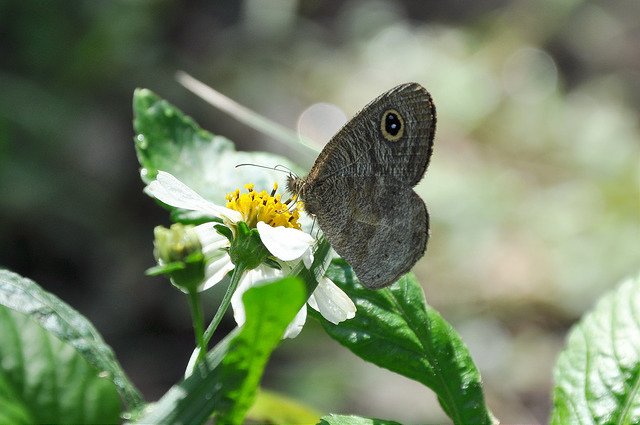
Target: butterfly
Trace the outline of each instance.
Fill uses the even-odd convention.
[[[338,254],[350,264],[360,282],[368,288],[377,289],[390,285],[409,270],[424,254],[429,236],[429,217],[426,206],[413,188],[423,177],[432,154],[436,122],[435,106],[428,91],[417,83],[406,83],[387,91],[368,104],[335,135],[323,149],[306,177],[289,176],[287,183],[288,189],[303,201],[306,212],[314,216],[325,236]]]

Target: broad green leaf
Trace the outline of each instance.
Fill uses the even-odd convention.
[[[266,167],[274,167],[279,164],[281,170],[288,169],[299,173],[300,169],[283,157],[263,152],[240,152],[235,150],[233,143],[224,137],[215,135],[199,127],[196,122],[168,102],[147,89],[138,89],[134,92],[133,107],[134,111],[135,145],[139,161],[142,167],[141,174],[144,182],[147,183],[154,179],[158,170],[168,171],[208,200],[224,205],[226,194],[249,183],[254,183],[257,190],[270,190],[276,181],[282,188],[288,174],[280,171],[250,166],[235,167],[240,164],[253,164]]]
[[[0,371],[0,424],[33,424],[35,419],[30,414],[28,407],[20,397],[20,395],[12,383],[5,376],[4,366]],[[0,352],[0,364],[2,361],[3,356]],[[0,311],[5,311],[4,307],[0,307]],[[0,351],[2,348],[0,345]]]
[[[117,390],[113,382],[100,374],[99,370],[89,364],[74,347],[60,340],[27,316],[0,305],[0,398],[0,423],[15,424],[48,423],[119,423],[122,405]]]
[[[322,236],[317,241],[313,253],[313,262],[308,268],[301,262],[292,270],[291,274],[300,277],[305,283],[308,294],[312,294],[315,290],[318,284],[318,280],[325,275],[331,263],[333,257],[330,244],[327,239]]]
[[[360,416],[346,415],[335,415],[331,415],[323,416],[318,425],[401,425],[397,422],[391,421],[387,421],[383,419],[378,419],[364,418]]]
[[[246,323],[228,335],[206,356],[206,360],[197,365],[192,375],[182,382],[169,390],[138,422],[142,423],[169,424],[181,423],[190,424],[202,424],[213,414],[216,418],[218,424],[240,424],[254,400],[257,388],[268,359],[273,351],[278,345],[286,328],[306,301],[306,290],[300,279],[289,277],[271,283],[249,289],[243,296],[246,312]]]
[[[379,290],[368,290],[358,283],[350,267],[342,260],[335,260],[326,275],[348,294],[357,306],[357,312],[354,318],[336,325],[325,320],[315,311],[308,309],[314,317],[318,318],[329,335],[365,360],[422,383],[433,390],[447,415],[457,424],[491,424],[495,420],[485,404],[480,375],[466,347],[454,329],[434,310],[426,304],[423,291],[413,275],[408,274],[389,287]]]
[[[286,424],[308,424],[317,423],[320,417],[319,413],[313,409],[297,401],[277,393],[260,388],[255,401],[248,413],[247,416],[251,423]]]
[[[397,422],[385,420],[366,418],[357,416],[349,415],[340,415],[333,414],[322,417],[318,425],[401,425]]]
[[[555,383],[554,394],[554,405],[551,424],[640,424],[640,276],[622,282],[617,289],[600,300],[594,310],[589,313],[571,330],[565,350],[560,354],[554,372]]]
[[[90,322],[85,317],[55,296],[45,291],[34,282],[9,271],[0,269],[0,305],[4,306],[26,315],[64,343],[71,346],[90,364],[103,373],[107,374],[116,386],[129,411],[141,408],[144,403],[141,395],[128,378],[117,361],[113,352]]]

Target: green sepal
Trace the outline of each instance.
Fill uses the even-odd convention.
[[[169,274],[172,284],[180,289],[183,289],[189,292],[196,289],[203,283],[205,275],[205,265],[204,254],[201,252],[195,252],[188,255],[183,262],[184,268],[175,270]]]
[[[250,229],[245,222],[238,222],[236,232],[236,236],[231,242],[229,253],[232,262],[237,266],[241,266],[246,270],[254,269],[264,262],[270,253],[262,243],[257,229]]]
[[[197,225],[211,222],[215,222],[222,223],[222,219],[197,211],[193,211],[176,208],[177,209],[171,209],[170,213],[170,217],[172,222],[177,223]]]
[[[173,285],[185,291],[194,290],[204,281],[205,271],[205,264],[203,252],[195,252],[190,254],[182,261],[173,262],[148,268],[144,273],[148,276],[156,276],[165,275],[169,277]]]
[[[227,227],[223,225],[214,225],[214,227],[218,232],[219,233],[224,236],[231,242],[233,242],[233,234],[231,230]]]
[[[275,269],[280,270],[282,269],[281,265],[276,261],[270,257],[268,257],[264,259],[264,263],[270,267]]]
[[[186,257],[183,261],[173,261],[175,262],[150,267],[143,273],[149,276],[159,276],[164,275],[171,279],[171,283],[178,288],[187,291],[191,289],[196,289],[204,280],[205,262],[203,252],[193,252]]]
[[[183,269],[187,266],[182,262],[174,262],[162,265],[157,265],[149,268],[145,271],[145,275],[150,276],[158,276],[162,275],[169,274],[177,270]]]

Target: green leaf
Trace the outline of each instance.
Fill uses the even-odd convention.
[[[270,190],[274,182],[284,183],[287,174],[276,170],[247,166],[236,168],[238,164],[252,164],[268,167],[282,166],[299,173],[299,169],[285,157],[259,152],[237,152],[232,142],[221,136],[217,136],[199,127],[193,119],[185,115],[177,108],[147,89],[137,89],[134,93],[133,103],[136,153],[142,167],[141,175],[144,182],[148,183],[154,179],[159,169],[169,172],[207,199],[218,204],[226,203],[224,195],[248,183],[254,183],[257,190]]]
[[[218,424],[240,424],[254,400],[257,388],[268,359],[274,349],[278,346],[286,328],[306,301],[306,290],[300,279],[289,277],[271,283],[251,288],[243,296],[246,314],[246,324],[227,335],[207,356],[205,360],[197,365],[192,375],[182,382],[169,390],[158,403],[151,407],[139,423],[170,424],[180,423],[195,424],[203,424],[214,413]]]
[[[0,370],[0,423],[22,424],[41,423],[120,423],[121,402],[113,382],[101,376],[100,371],[92,366],[70,345],[58,339],[26,315],[18,313],[6,307],[0,306],[0,362],[3,366]]]
[[[316,312],[309,308],[313,316],[319,319],[329,335],[363,359],[424,384],[433,390],[447,415],[457,424],[490,424],[494,422],[493,416],[485,404],[480,375],[466,347],[454,329],[434,310],[426,304],[423,291],[413,275],[408,274],[389,287],[379,290],[368,290],[358,283],[350,267],[342,260],[335,260],[326,275],[349,295],[356,305],[357,311],[354,318],[336,325],[325,320]]]
[[[297,401],[280,394],[270,391],[264,389],[260,389],[257,394],[256,399],[247,415],[248,420],[252,423],[285,424],[306,424],[317,423],[320,417],[319,413],[313,409]]]
[[[327,239],[322,236],[317,241],[313,253],[313,263],[307,268],[301,261],[291,272],[291,274],[300,277],[305,283],[308,294],[312,294],[315,290],[318,284],[319,279],[325,275],[334,257],[331,250],[331,246]]]
[[[53,335],[72,347],[90,364],[102,372],[107,374],[116,386],[129,411],[141,408],[144,402],[139,392],[129,380],[117,361],[113,352],[90,322],[85,317],[52,294],[45,291],[34,282],[9,271],[0,269],[0,304],[18,312],[25,314]]]
[[[27,406],[21,398],[13,384],[5,376],[4,366],[0,371],[0,424],[29,424],[34,423],[35,419],[31,415]],[[0,352],[0,363],[5,356]],[[5,311],[4,307],[0,307],[0,311]],[[4,346],[0,346],[1,351]]]
[[[600,300],[594,310],[586,315],[570,332],[566,349],[560,354],[554,372],[555,383],[554,394],[554,405],[551,424],[640,424],[640,275],[623,282],[617,289]]]
[[[340,415],[333,414],[322,417],[318,425],[400,425],[398,422],[378,419],[373,419],[350,415]]]

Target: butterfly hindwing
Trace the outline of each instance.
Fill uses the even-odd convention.
[[[410,187],[386,177],[373,178],[353,177],[335,177],[325,182],[306,202],[315,212],[319,225],[337,253],[351,265],[361,283],[369,288],[376,289],[389,285],[409,270],[424,253],[428,237],[428,214],[424,202]],[[346,186],[354,191],[334,191],[330,188]]]

